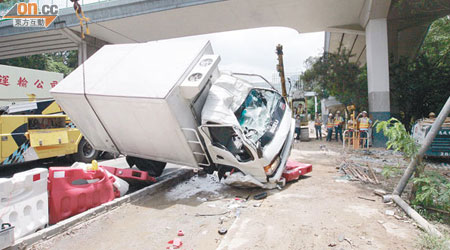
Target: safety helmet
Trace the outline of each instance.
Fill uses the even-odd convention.
[[[429,114],[429,118],[435,118],[436,116],[434,112],[430,112]]]

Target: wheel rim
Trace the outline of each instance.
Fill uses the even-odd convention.
[[[95,151],[91,145],[87,142],[83,145],[82,152],[84,157],[86,158],[90,158],[94,156],[95,152]]]

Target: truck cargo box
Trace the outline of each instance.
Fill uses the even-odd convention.
[[[212,47],[208,41],[186,41],[167,40],[136,44],[106,45],[97,52],[51,90],[51,94],[67,113],[95,149],[164,162],[169,162],[197,167],[203,156],[193,153],[200,151],[195,132],[200,124],[201,107],[208,92],[209,81],[214,81],[219,75],[217,65],[220,60],[219,56],[213,54]]]

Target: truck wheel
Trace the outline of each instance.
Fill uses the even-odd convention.
[[[126,156],[126,159],[127,163],[131,169],[135,164],[136,160],[136,157],[128,156]]]
[[[72,157],[74,161],[78,162],[82,162],[89,163],[96,159],[99,153],[99,151],[95,150],[89,143],[88,141],[83,138],[79,141],[78,148],[78,152],[74,154],[73,155]]]
[[[134,164],[140,170],[148,172],[149,175],[156,177],[161,176],[166,165],[166,163],[157,161],[139,158],[135,157],[127,156],[126,158],[127,162],[131,168]]]

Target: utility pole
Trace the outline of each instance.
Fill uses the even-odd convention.
[[[279,73],[281,84],[282,96],[285,98],[287,98],[286,86],[284,70],[283,57],[283,53],[282,49],[283,49],[282,45],[278,44],[276,48],[276,53],[278,56],[278,61],[277,70]]]

